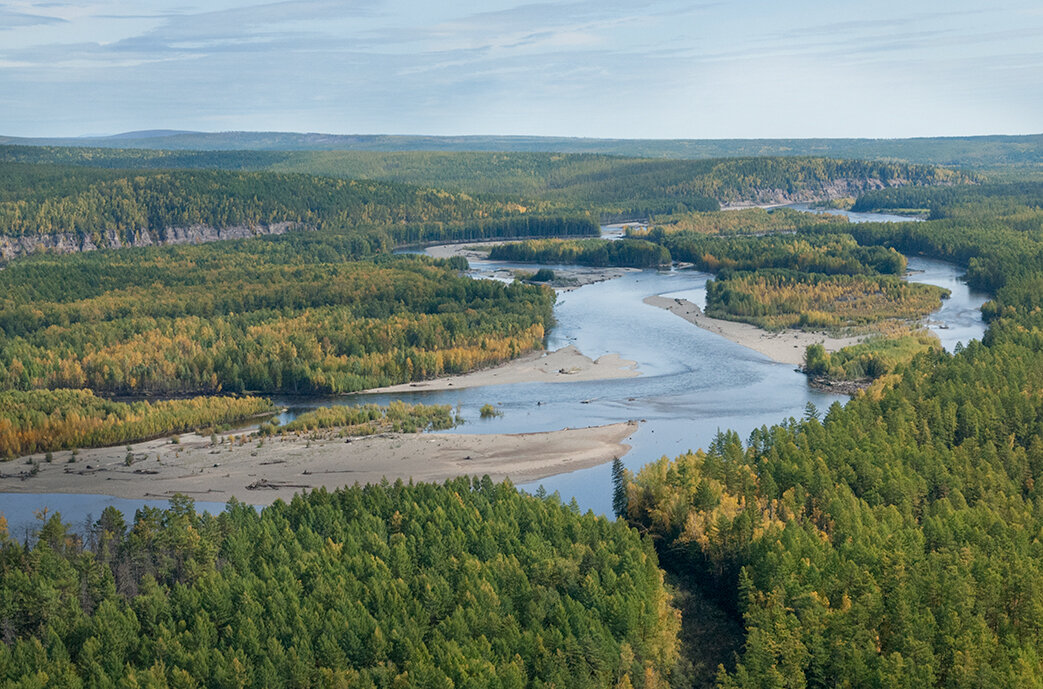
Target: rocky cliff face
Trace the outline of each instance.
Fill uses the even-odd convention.
[[[120,248],[126,246],[147,246],[167,244],[195,244],[223,240],[248,238],[265,235],[280,235],[292,230],[312,229],[294,222],[282,222],[268,225],[236,226],[217,228],[201,225],[165,228],[162,232],[143,228],[134,232],[130,238],[114,230],[94,235],[82,235],[74,233],[58,233],[18,237],[0,236],[0,260],[5,261],[37,252],[70,253],[95,250],[101,248]]]
[[[907,186],[912,183],[908,180],[896,178],[885,181],[875,178],[842,178],[823,184],[810,185],[802,189],[761,188],[750,190],[733,198],[724,197],[719,199],[723,206],[750,206],[783,205],[820,202],[850,197],[856,197],[866,191],[886,188]]]

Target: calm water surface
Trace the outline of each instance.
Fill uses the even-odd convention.
[[[885,213],[863,212],[854,212],[837,209],[827,209],[815,208],[805,204],[793,204],[786,207],[797,210],[817,214],[825,214],[840,215],[846,217],[849,221],[854,223],[873,222],[919,222],[923,219],[913,216],[905,216]]]
[[[457,405],[467,424],[455,430],[470,433],[518,433],[607,424],[632,419],[642,421],[637,431],[626,441],[633,449],[622,458],[628,468],[635,471],[650,461],[707,446],[718,430],[735,429],[745,438],[755,428],[802,416],[809,401],[822,410],[847,398],[810,389],[803,373],[695,326],[666,311],[641,302],[649,295],[685,298],[704,307],[707,273],[689,270],[631,272],[622,277],[560,294],[554,310],[557,322],[548,335],[548,350],[572,344],[592,359],[611,352],[637,362],[641,377],[626,379],[559,384],[533,383],[441,391],[420,391],[395,395],[357,395],[333,398],[275,398],[276,405],[288,407],[283,422],[310,408],[332,404],[384,403],[397,398],[408,402]],[[909,279],[947,287],[953,294],[928,321],[949,351],[958,343],[980,338],[985,330],[979,309],[987,296],[970,291],[960,279],[961,269],[944,262],[911,256]],[[90,514],[96,519],[108,504],[129,514],[144,504],[163,506],[164,501],[123,500],[104,496],[52,494],[20,495],[0,494],[0,510],[11,522],[11,533],[17,536],[36,521],[32,513],[44,506],[61,512],[66,521],[78,526]],[[604,514],[611,511],[610,463],[520,486],[533,492],[541,485],[549,492],[558,491],[565,501],[575,498],[580,507]],[[530,270],[534,267],[474,260],[471,270],[477,278],[504,267]],[[485,403],[495,403],[504,415],[482,420],[477,410]],[[222,504],[197,503],[201,509],[220,511]]]

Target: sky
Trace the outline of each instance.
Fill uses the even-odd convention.
[[[0,0],[0,134],[18,136],[79,136],[147,129],[289,131],[345,134],[532,135],[631,138],[905,137],[1043,132],[1043,4],[1038,0],[996,1],[773,0],[769,1],[581,0],[560,2],[387,0],[307,0],[280,2],[249,0]]]

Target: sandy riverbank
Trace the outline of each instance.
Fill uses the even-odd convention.
[[[667,310],[697,326],[720,335],[738,344],[762,353],[777,362],[796,365],[803,364],[805,351],[808,345],[821,343],[829,353],[860,342],[863,338],[857,336],[841,338],[831,337],[825,334],[791,330],[775,333],[769,332],[750,324],[707,317],[697,305],[687,300],[655,296],[644,298],[644,303]]]
[[[583,354],[572,345],[550,352],[533,352],[499,366],[470,373],[418,382],[407,383],[364,391],[366,393],[392,393],[425,390],[444,390],[519,383],[561,383],[634,377],[640,375],[636,362],[622,358],[617,354],[608,354],[593,360]]]
[[[177,445],[166,439],[133,444],[130,451],[135,460],[129,467],[124,463],[128,452],[126,446],[80,450],[75,463],[69,464],[70,451],[54,452],[52,463],[45,463],[41,454],[30,458],[40,462],[37,475],[21,479],[31,468],[24,459],[0,464],[0,492],[25,493],[89,493],[136,499],[165,498],[180,492],[199,500],[223,502],[233,497],[250,504],[268,504],[279,498],[287,499],[302,489],[378,482],[384,478],[434,482],[461,475],[490,475],[496,482],[508,477],[517,484],[601,464],[624,455],[631,447],[622,442],[638,428],[635,421],[602,426],[541,433],[485,435],[453,434],[385,434],[352,439],[336,438],[334,431],[317,438],[296,437],[260,439],[251,435],[244,444],[225,436],[215,446],[208,437],[185,433]]]

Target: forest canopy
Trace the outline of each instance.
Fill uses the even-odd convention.
[[[551,687],[662,687],[675,674],[679,615],[671,606],[652,545],[623,523],[521,494],[508,483],[496,485],[486,479],[457,479],[442,485],[396,483],[313,492],[258,510],[234,502],[218,516],[196,514],[191,499],[175,498],[169,511],[143,507],[130,520],[110,506],[82,539],[74,536],[56,513],[43,525],[32,547],[14,541],[0,528],[0,626],[6,635],[0,646],[0,684],[6,687],[61,686],[237,687],[310,686]]]
[[[860,241],[967,263],[972,284],[996,290],[985,310],[992,322],[983,342],[972,342],[951,355],[934,348],[913,357],[898,375],[886,376],[845,406],[806,410],[805,418],[755,430],[745,443],[733,432],[722,432],[706,450],[648,464],[626,486],[620,505],[632,524],[653,536],[664,562],[701,582],[700,587],[743,615],[747,641],[735,670],[719,674],[720,688],[831,686],[928,687],[1041,687],[1040,629],[1043,624],[1043,511],[1043,396],[1043,310],[1039,186],[1031,186],[1007,191],[992,201],[980,188],[941,189],[926,202],[937,203],[937,219],[921,223],[854,225],[849,231]]]
[[[929,165],[805,156],[779,157],[724,157],[711,160],[677,160],[606,155],[515,152],[365,151],[172,151],[124,149],[0,146],[0,167],[31,164],[94,167],[102,171],[139,168],[137,175],[172,174],[171,169],[235,171],[237,179],[252,180],[257,176],[246,171],[277,173],[272,179],[329,177],[443,189],[462,202],[461,195],[477,195],[486,201],[486,212],[491,212],[491,194],[539,211],[596,212],[604,218],[647,218],[653,215],[718,210],[720,204],[772,204],[823,199],[838,195],[854,196],[863,190],[894,186],[950,184],[968,179],[967,174]]]
[[[548,288],[468,279],[457,274],[454,262],[409,255],[352,261],[357,237],[351,234],[301,233],[224,244],[97,252],[58,257],[42,256],[23,259],[0,273],[0,389],[72,387],[112,393],[279,392],[341,393],[461,372],[506,360],[540,346],[552,316],[553,293]]]
[[[0,458],[10,458],[42,452],[122,444],[193,430],[222,427],[257,417],[274,414],[276,410],[269,400],[251,397],[199,397],[181,400],[118,402],[98,397],[88,390],[61,389],[20,391],[12,390],[0,392]]]
[[[645,240],[627,239],[612,241],[598,239],[576,240],[545,239],[493,245],[488,256],[491,260],[554,264],[571,264],[591,266],[617,266],[641,268],[652,268],[671,264],[670,252],[666,248]]]
[[[885,321],[915,322],[941,307],[941,298],[949,295],[946,289],[927,284],[907,282],[895,276],[829,275],[782,270],[762,270],[754,272],[729,272],[707,283],[706,312],[709,316],[752,323],[767,330],[778,330],[788,328],[829,329],[837,331],[855,331]]]

